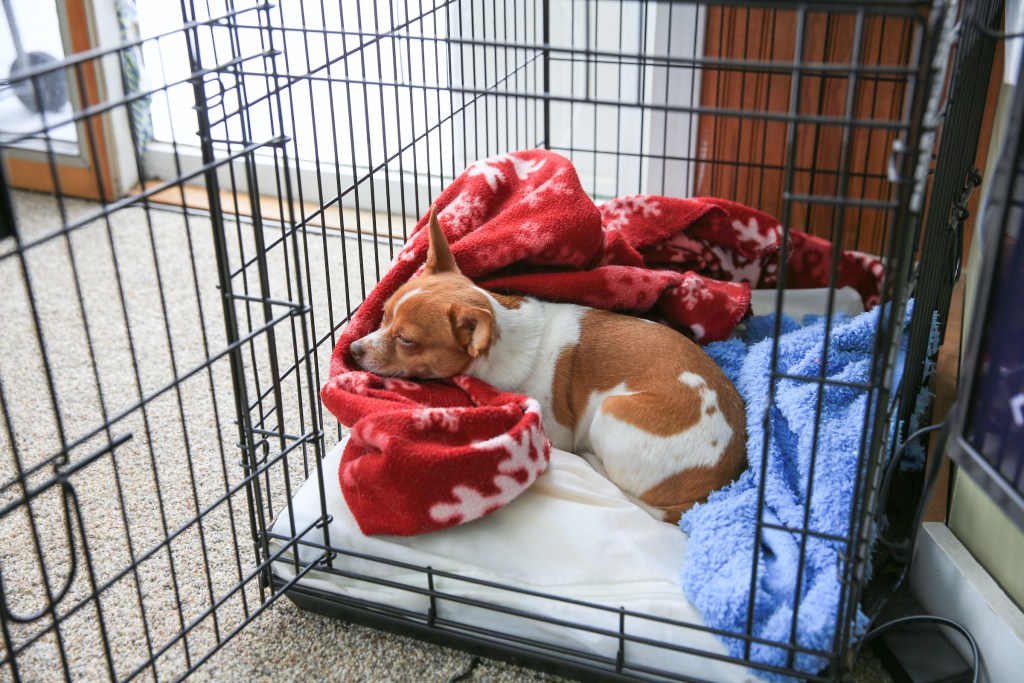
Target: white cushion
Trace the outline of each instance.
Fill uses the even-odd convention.
[[[626,617],[625,630],[630,634],[723,656],[727,653],[717,636],[692,628],[704,626],[699,614],[685,598],[678,578],[688,537],[675,526],[656,521],[625,498],[619,490],[577,456],[552,448],[550,467],[524,494],[489,516],[444,530],[412,537],[363,536],[346,505],[336,476],[344,441],[323,458],[326,510],[333,518],[327,529],[331,546],[453,574],[459,578],[435,577],[435,590],[617,633],[619,613],[513,592],[507,586],[670,619],[690,625],[665,624],[636,617]],[[439,617],[614,658],[619,645],[617,637],[527,619],[440,599],[436,609]],[[722,682],[757,680],[745,667],[652,646],[626,642],[625,662]],[[427,615],[430,600],[425,595],[315,570],[302,579],[303,585]],[[273,534],[289,540],[297,531],[308,527],[321,517],[321,500],[315,471],[275,521]],[[427,576],[421,571],[338,555],[334,567],[426,590]],[[294,578],[295,564],[279,560],[272,569],[280,578]],[[313,527],[302,540],[324,544],[323,532]],[[306,546],[300,549],[300,560],[313,561],[321,551]],[[465,582],[462,577],[496,583],[497,587]],[[281,550],[282,541],[274,540],[271,551]]]
[[[783,313],[800,322],[806,314],[825,315],[830,291],[832,295],[833,313],[844,313],[854,316],[864,312],[864,305],[861,295],[854,289],[848,286],[832,290],[828,288],[785,289],[783,300]],[[753,315],[766,315],[775,313],[777,293],[776,289],[754,289],[751,293],[751,307]]]

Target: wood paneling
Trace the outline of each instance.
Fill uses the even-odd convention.
[[[865,125],[867,121],[901,122],[906,91],[905,77],[891,72],[910,61],[914,26],[906,18],[866,17],[858,31],[856,16],[807,12],[800,27],[796,11],[728,7],[707,10],[705,56],[745,62],[745,67],[714,66],[703,71],[701,105],[715,112],[701,116],[698,132],[702,157],[698,167],[696,194],[719,196],[742,202],[787,220],[790,227],[828,238],[842,227],[842,246],[876,252],[882,251],[886,209],[870,206],[840,206],[837,200],[848,199],[888,202],[891,187],[886,178],[889,153],[898,131]],[[761,118],[760,112],[796,121]],[[786,207],[787,173],[789,194],[796,196]]]

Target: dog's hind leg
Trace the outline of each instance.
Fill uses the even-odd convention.
[[[628,496],[655,518],[675,523],[683,512],[706,498],[710,491],[730,481],[736,474],[730,446],[736,436],[717,409],[717,401],[713,392],[701,392],[702,401],[681,406],[679,394],[653,391],[608,396],[603,400],[590,425],[590,445],[600,470]],[[743,445],[740,437],[736,444]]]

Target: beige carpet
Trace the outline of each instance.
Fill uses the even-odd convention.
[[[0,434],[0,482],[15,479],[17,458],[26,472],[72,444],[69,462],[78,463],[120,439],[128,439],[67,478],[82,517],[71,513],[75,552],[69,552],[62,488],[54,485],[32,500],[34,528],[23,504],[0,520],[3,588],[14,615],[28,616],[47,607],[46,587],[37,556],[43,556],[51,594],[62,593],[75,564],[74,577],[57,607],[61,627],[54,631],[51,615],[12,628],[20,675],[26,680],[53,680],[67,670],[75,680],[107,678],[105,649],[111,649],[115,677],[126,678],[159,651],[155,667],[143,669],[141,679],[174,679],[204,656],[260,606],[260,587],[251,574],[255,562],[244,489],[224,496],[244,479],[227,357],[203,370],[204,359],[225,350],[226,342],[209,220],[132,207],[90,222],[64,237],[60,227],[99,214],[99,205],[72,200],[61,207],[49,196],[16,192],[16,209],[25,250],[24,268],[8,241],[0,247],[0,282],[6,283],[0,323],[0,372],[6,416]],[[269,608],[196,671],[199,680],[391,680],[444,681],[468,668],[471,656],[306,613],[284,599]],[[391,249],[366,241],[344,240],[350,275],[342,278],[342,239],[335,235],[325,242],[316,239],[301,259],[303,269],[322,274],[330,261],[334,299],[328,307],[323,276],[313,279],[318,339],[329,333],[332,312],[336,325],[376,279],[375,251],[380,250],[379,267],[386,268]],[[285,378],[282,411],[288,433],[309,430],[308,391],[304,368]],[[297,301],[293,256],[279,245],[269,247],[268,282],[274,300]],[[265,390],[270,372],[264,334],[245,355],[251,402],[255,399],[254,366]],[[283,464],[259,479],[268,517],[286,500]],[[275,326],[282,364],[291,365],[302,346],[300,329],[286,318]],[[231,261],[238,266],[255,253],[252,226],[230,224]],[[478,680],[537,680],[534,672],[485,661],[473,672]],[[263,307],[236,304],[242,325],[262,326]],[[297,453],[287,461],[292,490],[304,481],[303,458]],[[52,480],[54,470],[48,464],[26,481],[31,490]],[[267,430],[277,426],[273,395],[263,400]],[[0,505],[19,501],[22,492],[14,485],[0,491]],[[249,294],[259,294],[257,265],[246,268]],[[320,344],[320,372],[325,371],[332,341]],[[33,320],[38,317],[49,377]],[[270,245],[281,236],[268,228],[264,236]],[[288,308],[274,305],[270,314],[280,317]],[[186,640],[176,636],[195,621]],[[234,279],[239,292],[245,286],[241,273]],[[58,399],[51,402],[50,381]]]
[[[0,517],[0,578],[13,614],[24,618],[42,610],[39,619],[9,624],[23,680],[54,680],[66,672],[75,680],[124,679],[139,670],[141,680],[173,680],[204,657],[262,605],[245,492],[228,356],[204,368],[205,359],[225,351],[226,338],[209,220],[133,207],[90,221],[65,236],[60,226],[98,216],[99,205],[75,200],[62,205],[46,195],[15,193],[15,205],[25,249],[23,262],[9,241],[0,244],[0,282],[5,283],[0,316],[0,374],[4,406],[0,436],[0,482],[14,482],[20,464],[30,491],[53,483],[55,455],[68,448],[70,469],[95,456],[89,464]],[[196,680],[285,680],[446,681],[473,668],[466,680],[492,681],[557,680],[529,670],[486,660],[477,663],[467,654],[306,613],[280,599],[197,669]],[[273,432],[282,418],[287,434],[298,435],[310,429],[309,392],[322,382],[333,341],[329,333],[372,286],[393,255],[393,245],[310,232],[296,252],[276,227],[261,235],[269,246],[266,285],[275,301],[298,301],[298,283],[312,283],[301,293],[314,310],[307,336],[320,341],[311,383],[306,377],[303,331],[282,305],[272,306],[271,317],[285,316],[273,327],[282,371],[299,362],[285,378],[279,406],[273,393],[258,402],[251,414],[267,416],[258,426]],[[259,479],[259,499],[268,520],[304,480],[311,447],[272,466]],[[256,233],[250,225],[228,223],[229,259],[240,270],[233,279],[236,292],[259,293],[259,266],[254,261]],[[264,333],[243,349],[249,403],[269,387],[268,337]],[[264,325],[263,307],[237,299],[234,306],[243,329]],[[18,484],[0,490],[0,507],[24,500]],[[54,628],[46,596],[65,592],[55,607],[60,627]],[[865,661],[860,680],[883,680],[877,668]],[[337,424],[327,414],[328,443],[335,441]],[[281,442],[272,437],[268,453],[277,453]]]

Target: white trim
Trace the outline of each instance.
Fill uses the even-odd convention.
[[[367,211],[374,209],[381,213],[385,212],[385,193],[390,192],[391,202],[391,215],[402,215],[401,192],[405,191],[405,215],[417,219],[423,215],[442,186],[440,177],[428,176],[425,172],[400,174],[397,170],[389,170],[387,177],[380,171],[371,177],[376,206],[370,206],[370,187],[365,181],[360,185],[357,198],[355,192],[349,192],[342,198],[341,205],[345,208]],[[199,172],[203,165],[199,146],[179,144],[176,151],[171,144],[155,141],[150,144],[146,158],[146,174],[150,179],[171,180],[183,175],[199,173],[185,181],[188,186],[205,187],[204,176]],[[343,192],[354,184],[353,173],[336,173],[333,166],[317,170],[316,162],[300,160],[296,166],[293,155],[289,155],[289,173],[293,199],[320,204],[319,188],[323,187],[323,201],[335,199],[339,186]],[[278,196],[278,182],[284,184],[284,169],[282,163],[275,164],[268,153],[257,153],[254,166],[257,185],[262,195]],[[217,166],[217,178],[221,189],[232,189],[243,193],[249,191],[249,183],[243,157],[229,163]],[[357,176],[364,179],[370,170],[357,167]],[[285,197],[285,189],[282,185],[279,196]],[[416,205],[417,189],[420,207]],[[299,196],[300,183],[304,194]],[[235,171],[232,179],[231,166]]]
[[[117,197],[127,194],[139,181],[138,170],[127,105],[113,107],[101,120],[104,128],[106,152],[113,187],[106,190]],[[115,0],[94,0],[86,5],[92,44],[99,47],[113,47],[123,43]],[[121,52],[116,52],[95,62],[99,102],[117,102],[125,97],[121,76],[120,66]]]
[[[696,59],[704,55],[705,19],[701,17],[699,6],[658,4],[651,11],[654,35],[654,54]],[[659,109],[651,109],[648,114],[643,151],[660,150],[662,155],[683,158],[701,156],[701,150],[697,149],[699,116],[695,114],[672,113]],[[650,70],[647,104],[668,105],[690,108],[700,104],[703,69],[672,69],[657,67]],[[695,160],[663,162],[659,159],[648,159],[646,163],[646,180],[643,193],[676,196],[692,196],[699,182],[695,176]],[[673,117],[689,117],[689,126],[674,125]],[[685,184],[672,186],[671,179],[685,178]],[[693,36],[693,42],[685,40],[689,36]]]
[[[982,661],[980,681],[995,683],[1019,680],[1024,659],[1024,614],[943,523],[929,523],[922,526],[912,566],[911,590],[928,613],[954,620],[971,632],[979,647]],[[963,637],[950,631],[948,638],[969,663],[972,655]]]

